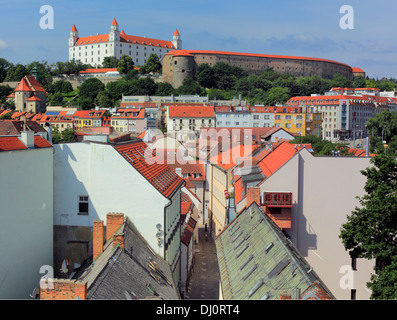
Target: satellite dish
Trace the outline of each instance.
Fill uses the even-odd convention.
[[[157,224],[156,227],[157,229],[161,229],[162,227],[162,225],[161,224]]]

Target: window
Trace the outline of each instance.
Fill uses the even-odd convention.
[[[356,300],[356,289],[351,289],[351,300]]]
[[[79,196],[79,209],[78,214],[81,215],[88,215],[88,196]]]

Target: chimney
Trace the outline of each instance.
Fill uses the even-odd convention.
[[[50,279],[51,283],[46,286],[40,286],[40,300],[74,300],[78,299],[85,300],[87,299],[87,283],[82,281],[77,280],[63,279]]]
[[[103,252],[104,238],[104,234],[103,221],[94,221],[93,224],[93,261]]]
[[[248,207],[254,202],[255,202],[259,205],[261,204],[260,197],[260,188],[255,186],[250,186],[252,187],[247,187],[247,196],[246,194],[247,200],[246,207]]]
[[[124,214],[120,213],[109,213],[107,214],[106,231],[106,241],[110,239],[113,235],[119,228],[124,222]]]
[[[121,234],[114,234],[113,237],[113,248],[117,246],[118,245],[120,245],[124,250],[125,245],[124,238],[124,233],[119,233]]]
[[[30,148],[34,148],[34,132],[32,131],[21,131],[21,135],[20,139],[26,146],[26,147]]]

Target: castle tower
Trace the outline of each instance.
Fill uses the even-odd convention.
[[[76,42],[78,38],[78,31],[75,25],[73,25],[73,27],[71,29],[69,39],[69,47],[73,47],[73,46]]]
[[[111,26],[111,28],[109,34],[109,41],[120,41],[120,32],[118,27],[119,27],[118,23],[117,23],[116,19],[113,19]]]
[[[182,85],[184,80],[187,78],[193,78],[195,71],[195,63],[194,56],[189,53],[188,51],[184,50],[179,50],[175,51],[172,51],[173,55],[172,63],[173,69],[173,75],[172,84],[175,89]]]
[[[174,33],[172,42],[176,50],[181,50],[182,48],[182,40],[180,39],[180,35],[177,29],[176,29]]]

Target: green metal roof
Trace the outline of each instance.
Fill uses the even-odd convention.
[[[221,281],[223,299],[241,300],[250,299],[256,300],[265,299],[279,299],[280,292],[289,291],[292,299],[302,298],[300,294],[309,289],[314,282],[319,283],[332,299],[332,295],[290,241],[285,236],[275,223],[265,214],[258,204],[254,202],[232,221],[216,239],[216,245]]]

